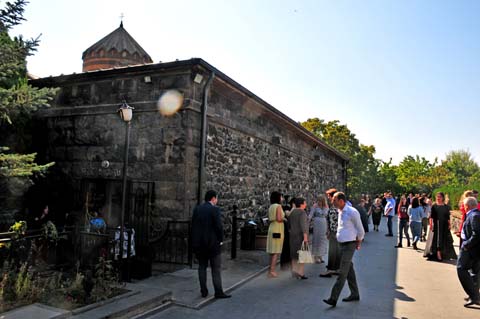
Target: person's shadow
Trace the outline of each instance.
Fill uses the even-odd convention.
[[[416,301],[415,299],[400,291],[400,290],[404,289],[403,287],[396,285],[395,286],[395,291],[394,298],[404,301],[408,302],[412,302]]]

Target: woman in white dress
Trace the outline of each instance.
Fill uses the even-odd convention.
[[[326,233],[327,233],[327,223],[326,218],[329,209],[325,195],[320,195],[317,199],[317,203],[314,204],[311,209],[309,214],[309,218],[313,223],[312,255],[314,256],[316,263],[323,263],[323,256],[327,254],[328,241]]]

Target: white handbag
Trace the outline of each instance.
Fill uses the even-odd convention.
[[[301,263],[314,263],[312,255],[309,249],[309,246],[307,242],[302,242],[301,250],[298,250],[298,262]]]

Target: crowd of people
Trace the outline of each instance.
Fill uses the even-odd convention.
[[[425,194],[415,194],[402,195],[395,199],[390,191],[373,199],[366,195],[352,204],[343,193],[332,187],[318,197],[308,210],[306,199],[299,197],[290,199],[277,191],[271,192],[268,214],[269,225],[266,250],[270,257],[270,266],[267,274],[268,278],[278,278],[276,269],[279,258],[281,267],[290,269],[292,277],[301,280],[308,279],[304,270],[305,264],[299,258],[299,252],[305,247],[310,247],[314,263],[323,263],[327,260],[327,271],[319,274],[320,277],[338,276],[329,297],[322,301],[334,308],[344,285],[347,280],[351,294],[341,300],[347,302],[360,300],[359,292],[352,260],[356,250],[360,249],[366,232],[369,232],[369,223],[373,224],[373,231],[378,232],[383,216],[387,219],[387,237],[393,237],[393,216],[398,215],[398,242],[395,248],[402,248],[404,237],[407,241],[406,246],[418,251],[418,242],[425,242],[424,256],[429,260],[440,262],[458,258],[454,249],[450,221],[451,209],[444,193],[440,192],[435,195],[435,203]],[[206,283],[206,267],[210,261],[216,298],[228,298],[221,288],[220,265],[219,254],[223,239],[220,211],[216,206],[217,194],[210,190],[205,196],[206,203],[197,207],[194,212],[192,222],[193,249],[200,261],[199,274],[202,296],[207,296]],[[456,235],[460,237],[460,252],[457,263],[457,273],[463,288],[468,295],[465,306],[480,305],[479,285],[480,273],[480,206],[477,199],[479,192],[473,190],[464,192],[459,204],[462,215],[460,227]]]
[[[378,196],[368,210],[368,216],[372,216],[374,230],[377,231],[380,224],[382,214],[387,217],[387,226],[388,232],[385,236],[393,237],[393,218],[396,214],[398,218],[398,241],[394,248],[404,248],[404,237],[406,240],[406,246],[418,250],[417,242],[426,242],[425,247],[424,256],[429,260],[440,261],[453,259],[457,258],[453,245],[453,239],[450,230],[450,213],[451,209],[446,201],[445,194],[441,192],[437,193],[433,204],[429,197],[425,194],[415,194],[401,195],[395,199],[391,192],[385,192],[382,198]]]
[[[320,277],[327,277],[338,276],[329,298],[323,301],[334,308],[346,280],[351,291],[351,295],[341,300],[345,302],[361,300],[352,261],[355,250],[359,250],[365,234],[368,229],[368,215],[365,205],[365,200],[360,201],[359,207],[361,213],[348,201],[344,193],[333,188],[326,191],[324,195],[318,196],[316,201],[306,213],[307,204],[305,199],[300,197],[293,198],[287,203],[280,192],[272,192],[270,200],[271,204],[268,215],[270,222],[266,250],[270,255],[270,268],[268,272],[268,278],[275,278],[279,276],[276,270],[278,258],[282,267],[290,266],[292,277],[303,280],[308,279],[304,271],[304,263],[299,260],[299,251],[311,242],[311,252],[316,263],[325,263],[324,259],[328,252],[327,272],[319,274]]]
[[[282,267],[290,265],[293,278],[307,279],[304,272],[304,265],[298,262],[298,252],[304,242],[311,242],[311,252],[316,263],[323,263],[328,253],[327,271],[318,275],[322,277],[339,276],[329,299],[323,301],[334,307],[346,278],[352,294],[343,301],[359,300],[359,295],[352,260],[354,250],[345,250],[345,241],[343,232],[345,227],[343,218],[348,212],[355,216],[350,225],[348,240],[358,249],[365,233],[369,231],[369,224],[373,223],[373,231],[378,232],[383,215],[386,219],[388,232],[384,236],[393,237],[393,216],[398,215],[398,243],[393,247],[403,248],[405,238],[407,247],[418,250],[418,242],[425,242],[424,256],[427,260],[439,262],[458,259],[454,248],[450,220],[451,209],[444,193],[437,192],[434,204],[426,194],[415,194],[401,195],[395,199],[392,192],[388,191],[372,200],[369,196],[364,196],[353,204],[345,198],[344,194],[330,188],[325,195],[320,195],[307,212],[305,199],[296,197],[282,206],[282,193],[272,192],[269,214],[270,226],[266,249],[271,257],[268,278],[277,278],[276,266],[279,255]],[[466,240],[464,227],[469,211],[480,209],[477,199],[479,191],[471,190],[465,192],[460,200],[459,205],[462,215],[460,227],[456,235],[460,237],[460,256],[457,263],[458,277],[468,295],[465,306],[478,305],[480,302],[478,293],[480,276],[480,256],[473,259],[472,255],[480,254],[480,222],[472,220],[469,224],[472,229],[479,229],[469,231],[468,243],[475,246],[474,252],[465,250],[467,246],[461,243]],[[343,199],[344,205],[338,200],[339,196]],[[476,206],[468,206],[469,203]],[[473,283],[469,283],[470,277]]]

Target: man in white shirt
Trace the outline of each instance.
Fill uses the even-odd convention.
[[[388,220],[387,222],[388,232],[385,236],[389,237],[393,237],[392,220],[395,215],[395,210],[396,202],[394,198],[393,197],[391,192],[388,192],[387,195],[386,201],[387,201],[385,206],[384,215],[387,216]]]
[[[350,296],[342,299],[345,302],[356,301],[360,300],[359,292],[352,260],[355,250],[359,250],[365,233],[359,212],[351,206],[346,205],[346,198],[345,194],[341,192],[337,192],[334,196],[333,203],[338,208],[339,214],[338,218],[337,239],[340,246],[341,254],[339,274],[331,292],[329,299],[322,300],[329,305],[335,307],[346,280],[348,280],[348,284],[351,292]]]

